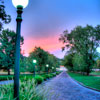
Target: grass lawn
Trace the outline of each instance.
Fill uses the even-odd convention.
[[[98,72],[92,72],[89,74],[96,75],[100,75],[100,71]]]
[[[100,77],[90,76],[85,76],[77,73],[73,73],[69,72],[67,73],[74,79],[84,84],[85,85],[90,87],[93,88],[100,90]]]

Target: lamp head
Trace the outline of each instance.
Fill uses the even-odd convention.
[[[48,63],[47,65],[46,63],[46,67],[49,67]]]
[[[17,6],[23,6],[21,7],[26,8],[29,2],[29,0],[12,0],[12,2],[15,8],[16,7],[17,9]]]
[[[37,61],[34,59],[33,62],[34,63],[36,64]]]

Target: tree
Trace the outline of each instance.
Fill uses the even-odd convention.
[[[64,32],[59,39],[61,41],[65,44],[67,45],[63,48],[66,48],[70,50],[70,52],[72,52],[80,54],[84,57],[84,60],[87,66],[86,68],[86,72],[88,76],[91,71],[92,67],[94,63],[94,59],[96,52],[97,47],[99,47],[100,45],[99,46],[100,42],[100,25],[99,25],[95,27],[93,27],[89,25],[85,26],[87,27],[76,26],[78,27],[74,28],[69,34],[67,30],[65,31]]]
[[[100,70],[100,60],[98,58],[97,63],[97,68],[99,68]]]
[[[69,71],[74,71],[73,64],[73,58],[75,54],[74,53],[72,54],[65,55],[63,61],[62,59],[62,64],[67,68],[68,68]]]
[[[8,70],[8,74],[10,74],[10,69],[13,68],[15,59],[15,52],[16,38],[16,33],[13,31],[11,31],[8,29],[5,30],[4,29],[0,35],[0,57],[1,67],[0,65],[1,69],[5,69]],[[21,39],[21,45],[22,45],[24,40],[22,36]]]
[[[48,53],[48,60],[47,64],[49,64],[49,66],[48,70],[51,70],[52,72],[52,66],[54,68],[53,71],[56,71],[56,67],[57,69],[60,65],[60,63],[59,59],[52,54]]]
[[[37,61],[37,66],[39,67],[37,67],[40,74],[40,70],[45,70],[45,67],[47,63],[48,59],[48,53],[41,48],[39,47],[35,47],[34,51],[31,52],[29,56],[30,61],[30,65],[34,65],[31,63],[33,63],[33,59],[36,59]]]
[[[0,4],[1,2],[0,7],[0,32],[3,28],[3,23],[7,24],[11,22],[11,16],[6,14],[4,3],[4,0],[0,0]]]
[[[83,56],[79,54],[75,54],[73,58],[73,67],[74,71],[79,72],[81,72],[83,75],[85,71],[86,73],[86,68],[87,66],[84,60],[84,57]]]

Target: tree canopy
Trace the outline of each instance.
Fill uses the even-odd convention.
[[[11,16],[6,13],[4,4],[4,0],[0,0],[0,32],[3,28],[3,23],[7,24],[11,22]]]
[[[11,31],[8,29],[5,30],[4,29],[0,35],[0,64],[1,64],[0,68],[3,69],[7,69],[9,72],[9,69],[13,68],[14,64],[15,56],[15,52],[16,38],[16,33],[13,31]],[[24,40],[22,36],[21,39],[21,45],[22,45]]]
[[[94,62],[94,58],[95,58],[97,53],[96,49],[100,46],[100,25],[98,25],[95,27],[88,25],[86,27],[78,26],[75,28],[70,32],[67,31],[69,30],[64,31],[64,32],[59,39],[61,41],[65,44],[64,50],[65,48],[70,49],[68,50],[72,53],[78,53],[78,55],[83,56],[83,58],[87,66],[86,69],[87,74],[89,74],[91,71],[92,66]]]

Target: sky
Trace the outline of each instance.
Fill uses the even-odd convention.
[[[76,27],[78,25],[85,26],[88,24],[94,26],[100,24],[100,0],[29,0],[29,3],[27,7],[23,10],[23,14],[22,16],[23,20],[21,30],[21,34],[24,38],[24,45],[22,46],[22,50],[23,50],[25,54],[24,55],[28,56],[28,54],[32,51],[33,51],[35,46],[40,47],[54,55],[59,58],[63,58],[66,52],[65,50],[63,53],[61,48],[63,45],[59,40],[60,34],[62,34],[64,30],[68,29],[67,30],[69,31]],[[12,20],[10,24],[4,25],[5,30],[7,28],[9,28],[11,30],[17,31],[16,30],[16,15],[17,17],[16,8],[13,6],[12,1],[12,0],[4,0],[5,2],[6,10],[7,14],[10,14],[12,18]],[[100,51],[100,48],[97,50]]]

